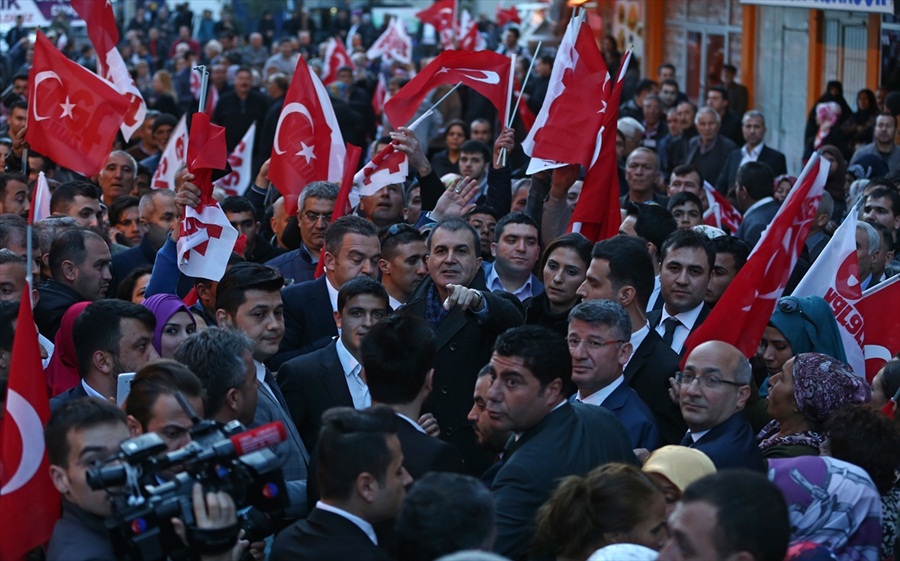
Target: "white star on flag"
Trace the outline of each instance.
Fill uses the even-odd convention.
[[[316,158],[313,147],[314,146],[308,145],[301,141],[301,150],[296,153],[297,156],[302,156],[306,158],[306,162],[309,163],[311,160]]]
[[[59,104],[63,111],[59,118],[64,118],[68,116],[69,118],[73,118],[72,109],[76,106],[70,102],[69,96],[66,96],[65,103],[61,103]]]

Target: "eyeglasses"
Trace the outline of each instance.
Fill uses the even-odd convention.
[[[782,313],[791,314],[798,313],[802,319],[810,323],[816,331],[818,335],[817,323],[803,311],[799,299],[792,296],[786,296],[778,300],[777,307]]]
[[[746,385],[735,382],[729,380],[725,380],[716,376],[699,376],[689,372],[677,372],[675,377],[677,383],[689,386],[695,381],[698,381],[702,388],[711,389],[718,389],[724,384],[739,387]]]
[[[581,343],[585,343],[589,351],[597,351],[608,345],[615,344],[622,344],[628,342],[624,340],[613,340],[609,341],[599,340],[593,340],[587,339],[583,340],[572,337],[567,338],[567,343],[570,350],[576,349]]]
[[[316,213],[311,211],[307,211],[302,213],[302,217],[306,220],[311,223],[318,223],[320,219],[324,219],[325,223],[331,223],[333,213]]]

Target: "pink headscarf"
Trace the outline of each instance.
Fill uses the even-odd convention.
[[[49,364],[44,372],[47,385],[51,396],[57,395],[77,385],[81,379],[78,370],[77,355],[73,338],[74,323],[79,315],[91,302],[85,301],[71,305],[64,314],[54,340],[55,348]]]
[[[816,119],[819,124],[819,128],[814,141],[814,148],[819,149],[841,116],[841,108],[839,104],[835,102],[824,102],[816,105]]]

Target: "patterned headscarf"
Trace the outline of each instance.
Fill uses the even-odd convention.
[[[832,129],[841,117],[841,108],[839,104],[835,102],[826,102],[817,104],[815,109],[816,115],[816,121],[820,125],[814,141],[814,148],[819,149],[830,133]]]
[[[835,411],[844,405],[865,403],[871,400],[871,390],[863,379],[855,375],[847,365],[829,356],[819,353],[804,353],[796,355],[793,367],[794,395],[798,410],[813,423],[822,423]]]

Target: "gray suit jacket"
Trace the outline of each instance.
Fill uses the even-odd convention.
[[[275,447],[274,451],[280,460],[287,488],[290,504],[286,512],[287,518],[298,518],[306,515],[309,509],[306,503],[309,455],[290,416],[280,405],[271,392],[260,384],[258,391],[258,402],[256,412],[252,426],[257,427],[275,421],[282,421],[287,432],[287,439]]]

